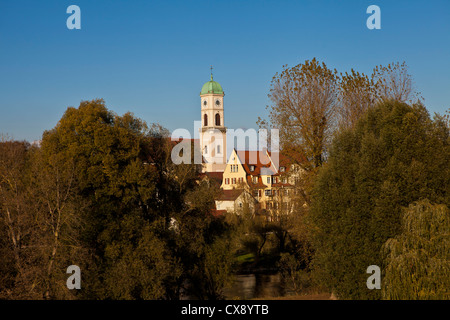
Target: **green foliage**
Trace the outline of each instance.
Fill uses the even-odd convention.
[[[129,113],[119,116],[108,110],[103,100],[82,101],[78,108],[69,107],[55,128],[44,133],[41,148],[31,148],[26,144],[15,142],[0,143],[0,165],[0,234],[6,238],[0,239],[1,260],[11,262],[10,268],[0,267],[0,296],[6,298],[45,299],[179,299],[188,282],[195,291],[200,299],[217,299],[222,297],[222,289],[230,281],[232,248],[229,224],[211,216],[216,191],[206,183],[199,183],[199,165],[176,165],[170,160],[172,144],[167,130],[158,125],[152,125],[149,130],[146,124]],[[66,268],[73,264],[80,266],[83,280],[82,290],[69,291],[65,286]]]
[[[381,248],[387,239],[394,237],[401,232],[401,210],[412,202],[425,198],[433,202],[449,205],[450,163],[449,130],[444,128],[437,122],[431,120],[425,108],[421,105],[410,106],[403,103],[388,101],[370,110],[357,124],[355,129],[342,132],[334,139],[328,163],[320,171],[315,184],[313,207],[310,217],[313,233],[313,243],[315,251],[314,268],[318,279],[341,299],[377,299],[381,297],[379,290],[368,290],[366,286],[367,275],[366,268],[370,265],[382,265]]]
[[[296,294],[300,294],[306,292],[304,291],[308,289],[312,286],[311,274],[306,270],[302,266],[300,259],[294,255],[289,253],[282,253],[280,259],[277,264],[280,272],[281,276],[284,280],[292,289]]]
[[[105,258],[107,266],[107,271],[104,275],[105,281],[105,291],[102,295],[111,297],[113,299],[161,299],[165,297],[165,282],[170,278],[178,278],[183,270],[176,264],[164,241],[158,239],[152,229],[150,224],[137,214],[129,214],[121,220],[117,222],[117,225],[110,225],[107,233],[114,233],[115,235],[109,235],[106,240],[115,239],[111,241],[107,241],[105,245]]]
[[[446,205],[432,205],[427,199],[410,205],[403,213],[402,226],[402,233],[397,236],[386,241],[382,248],[386,262],[385,275],[383,279],[383,299],[441,299],[448,300],[450,296],[450,211]]]
[[[190,291],[200,299],[211,299],[209,300],[223,299],[223,289],[232,283],[232,273],[233,251],[231,246],[232,242],[229,237],[222,235],[221,237],[217,237],[210,245],[204,247],[201,253],[201,258],[194,264],[194,268],[190,272],[191,286]]]

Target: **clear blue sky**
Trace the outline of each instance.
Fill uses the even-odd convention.
[[[352,68],[369,74],[374,66],[395,61],[406,61],[429,111],[443,113],[450,105],[450,0],[415,1],[411,0],[279,1],[239,1],[231,0],[213,1],[165,1],[61,0],[48,1],[0,0],[0,133],[7,133],[15,139],[40,140],[43,131],[54,127],[68,106],[78,106],[81,100],[104,98],[108,107],[120,115],[129,111],[148,122],[158,122],[169,129],[186,128],[193,131],[193,120],[200,120],[200,104],[199,93],[204,82],[209,80],[210,65],[214,65],[214,79],[223,85],[225,93],[225,124],[230,128],[254,128],[258,116],[265,116],[271,77],[286,64],[292,66],[314,57],[343,72]],[[373,3],[381,8],[381,30],[366,29],[366,9]],[[73,3],[81,8],[81,30],[67,30],[67,7]]]

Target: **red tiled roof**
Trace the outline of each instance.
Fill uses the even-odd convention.
[[[236,151],[237,154],[247,174],[255,176],[256,175],[260,175],[261,168],[269,168],[271,165],[270,159],[267,155],[265,151],[252,151],[245,150],[241,151]],[[250,170],[250,166],[254,165],[255,167],[253,171]]]
[[[279,167],[284,167],[286,172],[290,171],[290,167],[293,162],[291,158],[279,152],[276,153],[263,151],[253,151],[243,150],[241,151],[236,151],[239,158],[243,164],[244,169],[247,174],[254,176],[261,175],[261,169],[265,168],[269,170],[275,171],[270,175],[278,175],[284,173],[279,171]],[[251,165],[255,165],[254,171],[249,170]],[[276,170],[279,173],[275,173]],[[266,155],[269,154],[269,156]]]
[[[218,199],[216,200],[223,201],[233,201],[235,200],[242,194],[243,190],[244,189],[234,189],[232,190],[222,190],[222,191]]]
[[[217,182],[218,184],[219,182],[219,187],[222,183],[223,177],[223,172],[205,172],[204,175],[208,177],[208,178]]]

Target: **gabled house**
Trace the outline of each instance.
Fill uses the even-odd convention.
[[[235,208],[237,203],[238,197],[231,197],[231,195],[241,194],[244,190],[258,205],[251,208],[271,212],[281,209],[279,206],[284,206],[288,208],[295,190],[294,186],[301,172],[297,165],[293,164],[285,157],[281,154],[277,153],[272,153],[266,150],[262,151],[238,151],[233,149],[224,170],[221,188],[228,202],[227,208]],[[223,208],[222,202],[216,199],[216,206],[219,205]]]

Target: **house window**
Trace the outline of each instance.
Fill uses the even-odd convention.
[[[238,180],[239,183],[243,183],[243,179],[241,176]]]
[[[258,183],[258,177],[254,176],[256,177],[253,177],[253,183],[256,183],[254,184]]]
[[[258,190],[258,196],[261,197],[262,195],[262,194],[261,190]]]
[[[216,126],[220,126],[220,116],[221,115],[217,114],[215,116],[215,124]]]
[[[271,190],[269,189],[270,190],[265,190],[265,194],[266,196],[270,196],[271,194]]]
[[[267,183],[270,184],[271,182],[271,177],[267,177]]]
[[[204,114],[204,126],[208,126],[208,119],[207,114]]]
[[[239,207],[242,208],[243,206],[243,204],[241,203],[239,203]]]
[[[281,167],[280,168],[280,172],[285,172],[285,167],[283,166]]]
[[[227,178],[225,180],[225,184],[229,184],[230,180],[231,179]]]
[[[236,178],[232,178],[232,184],[236,184]]]

